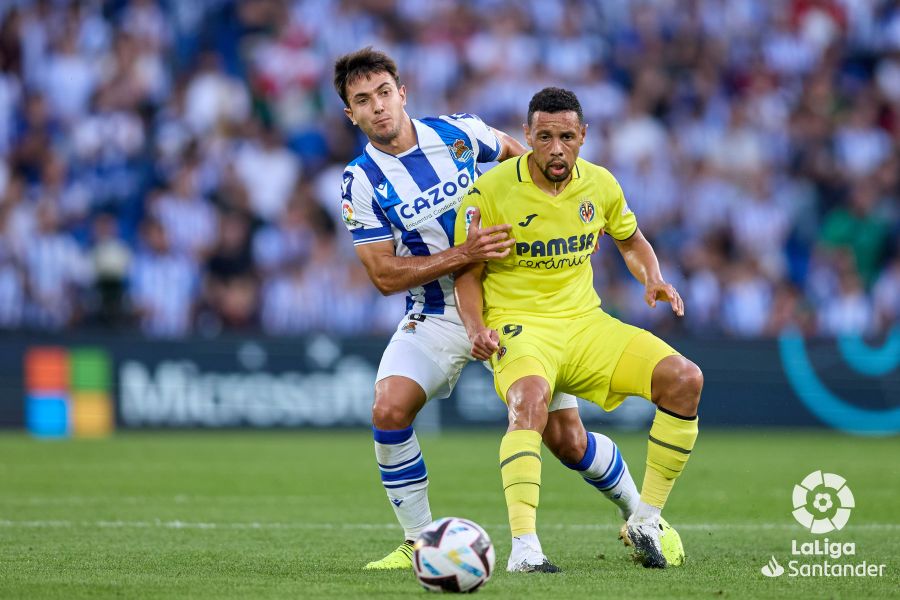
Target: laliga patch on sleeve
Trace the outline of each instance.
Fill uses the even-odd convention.
[[[467,236],[468,234],[470,225],[473,217],[476,211],[476,207],[467,207],[465,214],[465,229]]]
[[[359,222],[355,220],[355,215],[352,203],[347,200],[343,200],[341,206],[341,212],[342,220],[349,226],[358,226]]]

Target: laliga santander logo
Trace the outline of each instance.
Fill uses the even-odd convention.
[[[468,234],[472,219],[477,211],[477,207],[468,207],[466,210],[464,220],[465,218],[465,229],[467,236]]]
[[[779,564],[776,560],[773,555],[767,565],[762,566],[761,573],[767,577],[776,577],[781,576],[784,572],[784,567]]]
[[[793,486],[793,517],[813,534],[822,534],[842,529],[849,520],[851,509],[855,507],[854,497],[844,478],[838,475],[817,470],[806,476],[800,484]]]
[[[826,537],[804,542],[794,539],[791,543],[791,556],[783,567],[773,556],[760,570],[763,575],[770,578],[776,578],[785,575],[789,577],[883,577],[887,563],[878,564],[865,560],[856,560],[857,546],[855,542],[830,540]],[[855,503],[854,497],[844,478],[834,473],[827,473],[817,470],[807,475],[793,490],[793,516],[802,526],[814,534],[823,534],[842,529],[846,526]]]

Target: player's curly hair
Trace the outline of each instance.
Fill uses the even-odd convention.
[[[569,111],[576,112],[580,123],[584,122],[582,107],[575,93],[569,90],[555,87],[547,87],[536,93],[532,98],[529,104],[527,117],[527,121],[530,126],[533,114],[539,112],[555,113]]]
[[[398,88],[401,86],[396,64],[389,56],[369,46],[343,56],[336,60],[334,67],[334,87],[346,105],[349,106],[346,90],[347,85],[360,77],[366,77],[375,73],[386,72],[394,79]]]

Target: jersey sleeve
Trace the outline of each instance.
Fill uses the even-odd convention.
[[[485,221],[489,216],[485,214],[483,207],[483,200],[481,191],[478,188],[476,183],[464,198],[458,209],[456,217],[454,235],[454,245],[457,246],[463,244],[467,238],[472,218],[476,209],[481,213],[481,227],[485,227],[491,225]]]
[[[632,236],[637,229],[637,221],[635,215],[626,202],[623,191],[615,178],[607,172],[606,174],[610,181],[611,190],[609,198],[604,207],[604,216],[606,221],[605,232],[617,240],[625,240]]]
[[[492,129],[483,122],[478,116],[467,113],[456,113],[446,118],[449,122],[465,130],[468,134],[475,150],[476,162],[483,163],[493,162],[497,160],[501,151],[501,144],[499,139]]]
[[[341,202],[341,217],[344,224],[351,233],[354,245],[358,245],[383,241],[393,240],[393,233],[390,224],[377,202],[371,185],[365,175],[356,168],[350,167],[344,170],[342,177]]]

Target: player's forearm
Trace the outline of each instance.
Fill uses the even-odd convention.
[[[468,335],[470,339],[478,332],[485,328],[483,317],[483,290],[481,278],[482,269],[474,266],[456,275],[455,283],[455,294],[458,312]]]
[[[645,286],[649,284],[663,281],[657,257],[651,245],[638,230],[633,237],[623,242],[616,242],[629,270],[634,277]]]
[[[508,134],[495,128],[492,128],[495,134],[501,142],[501,151],[498,156],[497,160],[501,162],[507,159],[524,154],[528,149],[520,143],[520,142]]]
[[[414,287],[420,286],[457,271],[469,262],[469,258],[461,247],[454,247],[439,253],[428,256],[394,256],[380,262],[378,272],[370,272],[371,279],[380,292],[386,295],[404,291]]]

